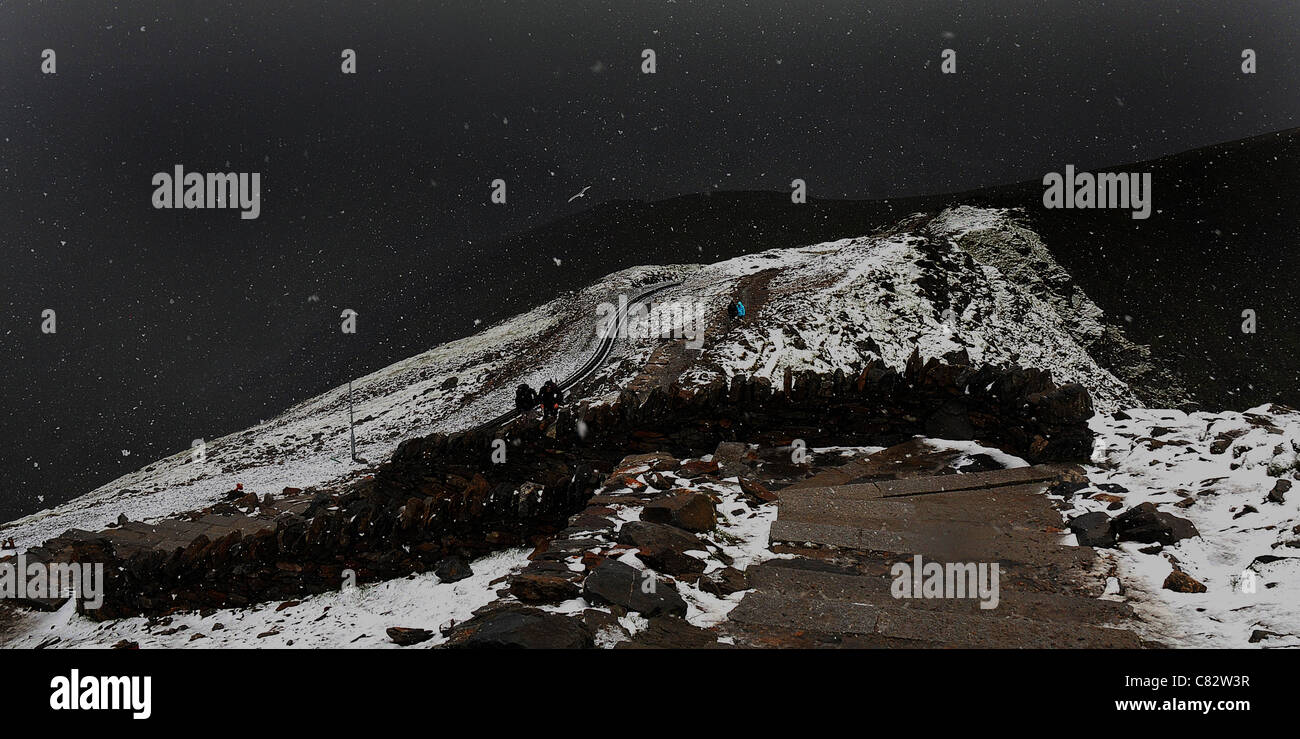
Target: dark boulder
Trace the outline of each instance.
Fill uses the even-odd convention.
[[[1111,519],[1106,513],[1098,511],[1088,513],[1072,518],[1068,524],[1069,530],[1076,535],[1079,545],[1093,547],[1113,547],[1116,542],[1116,534],[1113,528]]]
[[[457,648],[476,649],[571,649],[590,648],[594,646],[592,635],[582,620],[557,614],[528,608],[496,611],[476,618],[462,625],[463,629],[469,633],[451,645]]]
[[[771,502],[777,500],[777,495],[769,490],[766,486],[754,479],[743,476],[739,478],[739,483],[741,490],[747,497],[760,504]]]
[[[679,528],[666,525],[640,521],[625,523],[618,534],[618,543],[635,547],[639,550],[636,556],[655,570],[674,575],[702,573],[705,567],[705,561],[685,553],[694,550],[705,550],[705,545],[695,536]]]
[[[728,645],[718,643],[717,634],[711,630],[695,626],[680,618],[662,616],[649,619],[648,628],[634,635],[630,640],[618,644],[615,649],[677,649],[728,648]]]
[[[642,521],[671,525],[691,531],[700,532],[712,530],[716,524],[716,513],[712,499],[704,494],[682,490],[658,497],[644,506],[640,515]]]
[[[401,646],[409,646],[421,643],[430,639],[434,634],[430,631],[425,629],[400,627],[389,627],[386,632],[389,638],[395,643]]]
[[[651,487],[657,490],[664,491],[671,489],[674,484],[660,472],[651,471],[644,476],[646,483]]]
[[[1292,481],[1284,479],[1278,479],[1267,496],[1266,502],[1283,503],[1285,500],[1285,494],[1292,488]]]
[[[578,597],[581,592],[576,584],[565,576],[531,572],[526,572],[512,578],[508,591],[521,602],[532,603],[560,602]]]
[[[1149,501],[1132,508],[1113,519],[1111,523],[1118,540],[1171,545],[1181,540],[1199,536],[1199,532],[1191,521],[1159,510]]]
[[[748,577],[744,571],[731,567],[726,567],[700,579],[699,586],[701,590],[722,597],[749,589]]]
[[[473,573],[469,565],[462,558],[455,556],[449,556],[438,562],[433,572],[440,582],[446,583],[455,582],[471,577]]]
[[[642,571],[614,559],[606,559],[587,576],[583,586],[583,597],[589,602],[596,604],[611,604],[639,612],[646,616],[665,615],[685,616],[688,607],[673,585],[656,577],[653,572]]]

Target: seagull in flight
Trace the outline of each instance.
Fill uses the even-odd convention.
[[[586,192],[590,189],[591,186],[584,186],[580,192],[576,194],[569,198],[568,202],[572,202],[577,199],[585,196]]]

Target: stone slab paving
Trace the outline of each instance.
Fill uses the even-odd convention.
[[[1091,548],[1064,545],[1063,522],[1044,494],[1049,484],[1072,474],[1065,468],[1050,465],[963,474],[940,474],[848,484],[790,487],[778,492],[779,510],[769,536],[769,548],[795,558],[770,560],[748,572],[751,590],[719,629],[747,646],[1032,648],[1136,648],[1146,646],[1128,627],[1135,618],[1126,603],[1098,599],[1103,582],[1095,575],[1096,555]],[[981,608],[979,593],[966,593],[967,597],[895,598],[896,563],[914,564],[917,554],[927,563],[1000,566],[996,608]]]

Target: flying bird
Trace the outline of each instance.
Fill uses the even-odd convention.
[[[591,186],[584,186],[580,192],[576,194],[569,198],[568,202],[572,202],[577,199],[585,196],[586,192],[590,189]]]

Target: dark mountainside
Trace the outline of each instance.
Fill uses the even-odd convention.
[[[7,519],[70,499],[148,462],[186,448],[190,439],[234,432],[358,375],[475,331],[472,318],[488,325],[623,268],[641,264],[711,262],[751,252],[868,234],[911,214],[963,203],[1025,208],[1029,220],[1064,267],[1095,301],[1138,342],[1152,344],[1155,356],[1171,360],[1198,401],[1208,407],[1244,408],[1273,399],[1300,406],[1300,335],[1291,329],[1297,316],[1297,223],[1286,216],[1296,211],[1300,152],[1295,129],[1109,170],[1154,171],[1154,213],[1148,221],[1134,221],[1127,211],[1044,210],[1040,181],[962,193],[877,201],[821,201],[794,206],[786,193],[719,192],[651,202],[613,201],[540,227],[452,249],[437,249],[410,224],[391,224],[372,239],[388,248],[354,248],[324,284],[301,277],[298,260],[338,256],[325,247],[295,256],[260,243],[241,246],[243,258],[263,265],[256,286],[222,280],[230,264],[194,263],[191,294],[142,295],[120,308],[103,296],[131,263],[107,263],[68,290],[98,320],[135,321],[137,316],[168,315],[167,326],[140,325],[137,338],[119,345],[60,313],[59,345],[19,335],[12,355],[23,362],[4,369],[13,426],[30,430],[10,442],[0,480],[13,494],[0,499],[0,518]],[[221,306],[280,295],[262,326],[226,325]],[[362,310],[362,332],[340,343],[337,315],[344,306]],[[1260,331],[1251,337],[1240,333],[1241,310],[1257,310]],[[328,225],[304,227],[318,234],[314,243],[329,244]],[[152,367],[153,385],[140,387],[141,367]],[[317,290],[322,302],[305,302]]]
[[[1097,167],[1098,171],[1152,172],[1154,196],[1152,217],[1134,221],[1126,210],[1048,210],[1041,206],[1043,187],[1039,181],[995,188],[956,197],[963,201],[1007,207],[1026,205],[1031,222],[1055,257],[1112,320],[1119,322],[1131,340],[1151,346],[1153,355],[1173,365],[1204,409],[1243,409],[1269,401],[1300,405],[1300,227],[1300,129],[1292,129],[1135,164]],[[1244,309],[1257,311],[1257,334],[1242,333]]]

